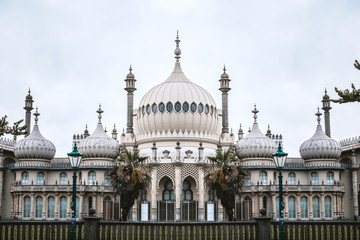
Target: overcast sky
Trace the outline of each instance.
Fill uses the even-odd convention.
[[[129,1],[49,0],[20,1],[2,0],[0,4],[0,116],[7,115],[11,123],[25,117],[24,102],[29,86],[40,113],[39,126],[43,136],[52,141],[57,147],[56,156],[64,156],[71,151],[73,133],[82,133],[87,123],[91,134],[95,129],[97,121],[96,111],[100,102],[104,111],[103,124],[111,131],[115,122],[119,133],[126,125],[126,96],[124,80],[131,63],[137,82],[135,97],[136,108],[142,97],[151,87],[164,81],[173,70],[176,30],[179,30],[182,68],[186,76],[209,91],[217,102],[217,106],[221,108],[221,94],[218,83],[224,63],[231,80],[231,90],[229,94],[229,116],[230,126],[236,134],[241,122],[244,130],[248,130],[253,121],[251,110],[255,102],[259,111],[258,118],[260,128],[264,134],[269,123],[273,133],[282,133],[285,149],[292,157],[298,156],[301,143],[312,136],[316,127],[316,108],[320,106],[325,87],[332,98],[337,97],[333,87],[348,88],[353,81],[360,88],[360,72],[353,67],[354,60],[360,58],[360,1],[321,0],[247,1],[231,0],[213,1],[180,0]],[[360,135],[360,118],[359,103],[332,104],[331,117],[332,137],[337,140]]]

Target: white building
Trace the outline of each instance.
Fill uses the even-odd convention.
[[[82,135],[74,135],[73,141],[78,143],[79,151],[85,155],[78,174],[77,187],[77,214],[79,218],[87,216],[90,208],[96,208],[96,214],[108,220],[119,218],[119,197],[114,193],[106,172],[116,164],[116,159],[121,148],[138,148],[141,154],[149,156],[146,170],[151,176],[151,183],[148,190],[144,192],[133,207],[130,219],[140,221],[214,221],[226,219],[226,215],[213,192],[208,191],[204,183],[204,177],[207,173],[209,164],[206,156],[214,155],[216,150],[232,148],[237,151],[240,158],[239,163],[248,173],[241,195],[236,197],[235,218],[239,220],[252,218],[259,215],[259,209],[265,208],[268,216],[278,218],[278,178],[272,155],[277,149],[277,144],[282,142],[281,135],[273,135],[269,129],[265,136],[260,130],[261,116],[255,106],[253,111],[254,123],[251,132],[246,137],[240,128],[237,137],[229,132],[228,119],[228,95],[230,79],[225,70],[219,81],[222,94],[222,106],[217,105],[212,97],[205,89],[189,80],[181,70],[179,41],[177,37],[175,53],[175,67],[168,79],[149,90],[141,99],[139,106],[133,108],[133,97],[136,79],[131,69],[127,76],[125,89],[128,93],[127,126],[126,132],[119,136],[114,128],[111,138],[104,130],[101,121],[103,110],[98,109],[98,124],[93,134],[89,135],[87,128]],[[341,144],[330,138],[330,103],[329,98],[326,93],[323,99],[323,108],[325,112],[326,134],[322,130],[320,123],[321,113],[317,113],[318,125],[308,126],[314,128],[315,134],[300,146],[301,158],[289,158],[283,172],[285,211],[285,219],[290,220],[337,219],[358,217],[359,158],[358,153],[360,146],[358,139],[346,140]],[[70,218],[70,208],[72,189],[72,170],[66,158],[54,158],[56,149],[54,145],[40,134],[38,120],[39,113],[35,110],[35,124],[29,136],[17,142],[1,139],[0,144],[1,218],[65,220]],[[30,127],[33,99],[29,92],[25,102],[26,122]]]

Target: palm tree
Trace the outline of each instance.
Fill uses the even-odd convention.
[[[221,201],[221,203],[224,207],[229,217],[229,221],[233,221],[233,210],[235,206],[235,196],[240,193],[244,181],[245,173],[239,165],[234,164],[239,158],[231,151],[231,147],[225,152],[218,150],[215,156],[206,157],[213,163],[214,169],[205,176],[205,181],[208,186],[210,190],[215,190],[217,196]]]
[[[120,164],[116,166],[108,173],[110,177],[112,185],[115,190],[120,196],[121,200],[120,207],[122,209],[121,216],[122,221],[126,221],[130,209],[133,205],[136,198],[137,199],[141,190],[145,190],[148,186],[150,181],[150,177],[148,174],[141,170],[141,164],[149,157],[140,156],[137,149],[133,151],[129,151],[125,148],[123,152],[119,154],[119,158]]]

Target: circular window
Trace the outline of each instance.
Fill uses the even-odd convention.
[[[183,111],[186,112],[189,110],[189,104],[186,102],[184,102],[183,105]]]
[[[164,102],[163,104],[162,101],[159,105],[159,110],[162,114],[164,112],[165,108]]]
[[[146,113],[149,114],[150,114],[150,109],[151,111],[150,106],[151,105],[147,105],[146,109]]]
[[[191,110],[193,113],[196,112],[197,106],[194,102],[191,104]]]
[[[201,103],[198,105],[198,109],[199,113],[202,113],[203,112],[203,108],[204,108],[202,104]]]
[[[209,107],[206,103],[205,108],[205,113],[208,114],[209,112]]]
[[[152,106],[152,112],[155,113],[157,112],[157,105],[154,103]]]
[[[145,115],[145,108],[146,107],[142,106],[142,114]]]
[[[189,190],[191,187],[190,183],[186,180],[183,182],[183,190]]]
[[[170,180],[166,182],[165,186],[166,190],[172,190],[173,188],[173,184],[171,180]]]
[[[180,112],[181,110],[181,106],[180,102],[176,102],[175,105],[175,110],[176,112]]]
[[[213,115],[214,110],[213,106],[211,106],[210,111],[211,115]]]
[[[170,112],[173,110],[173,104],[170,102],[168,102],[166,106],[167,111]]]

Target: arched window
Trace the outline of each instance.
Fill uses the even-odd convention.
[[[248,220],[252,219],[252,201],[250,197],[248,196],[247,195],[244,199],[243,212],[243,220]]]
[[[195,113],[197,109],[197,107],[196,103],[193,102],[190,107],[191,108],[191,112]]]
[[[166,108],[168,112],[171,112],[173,109],[173,104],[170,102],[169,101],[166,105]]]
[[[315,198],[314,196],[312,200],[313,208],[313,218],[320,218],[320,210],[319,197],[315,196]]]
[[[31,200],[32,199],[28,196],[24,197],[24,209],[23,214],[24,218],[29,218],[30,216]]]
[[[211,106],[210,111],[211,115],[213,115],[214,110],[213,106]]]
[[[159,110],[162,114],[164,112],[165,108],[164,102],[163,104],[162,101],[159,105]]]
[[[201,113],[203,112],[203,108],[204,108],[202,103],[201,102],[198,106],[198,112]]]
[[[265,171],[261,171],[259,175],[260,179],[259,178],[260,182],[260,185],[267,185],[267,173]]]
[[[23,172],[22,175],[22,185],[28,185],[29,177],[29,176],[28,172]]]
[[[155,102],[152,106],[152,112],[155,113],[157,112],[157,106]]]
[[[149,104],[146,106],[146,113],[149,114],[150,114],[151,108]]]
[[[44,185],[44,173],[43,172],[39,172],[38,174],[37,172],[37,185]]]
[[[170,200],[175,201],[175,195],[173,187],[173,184],[171,180],[168,180],[165,184],[165,186],[164,184],[165,190],[163,192],[163,200],[166,201]]]
[[[325,208],[325,218],[331,218],[332,216],[332,206],[331,197],[327,196],[326,196],[324,200]]]
[[[67,183],[67,174],[63,172],[63,173],[60,174],[60,185],[66,185]]]
[[[95,185],[96,183],[96,173],[94,171],[90,171],[88,174],[89,179],[88,180],[88,185]]]
[[[189,104],[186,102],[184,102],[183,105],[183,111],[186,112],[189,110]]]
[[[244,181],[244,185],[247,186],[251,186],[251,176],[250,171],[245,177]]]
[[[319,181],[318,177],[318,173],[317,172],[313,172],[311,175],[311,184],[314,185],[318,185],[319,184],[318,179]]]
[[[205,113],[208,114],[209,112],[209,107],[206,103],[205,108]]]
[[[295,173],[291,173],[293,172],[289,173],[288,178],[288,184],[291,185],[295,185],[296,184],[295,181]]]
[[[327,185],[334,185],[334,176],[333,172],[327,172]]]
[[[47,218],[54,218],[55,202],[55,198],[51,196],[48,199],[48,205]]]
[[[308,204],[307,197],[304,196],[300,198],[301,210],[301,218],[308,218]]]
[[[64,196],[60,198],[60,218],[66,218],[67,216],[67,197]]]
[[[175,110],[176,112],[180,112],[181,110],[181,103],[177,101],[175,104]]]
[[[39,196],[37,197],[36,198],[36,205],[35,218],[42,218],[43,202],[43,198]]]
[[[106,186],[110,186],[111,180],[109,174],[105,172],[104,175],[104,185]]]
[[[142,114],[145,115],[145,106],[142,106]]]
[[[185,201],[192,201],[193,199],[193,194],[191,189],[191,185],[189,181],[185,180],[184,179],[183,186],[182,199]]]
[[[295,203],[295,197],[292,197],[292,196],[288,198],[288,204],[289,218],[296,218],[296,213],[295,215],[296,210]]]

